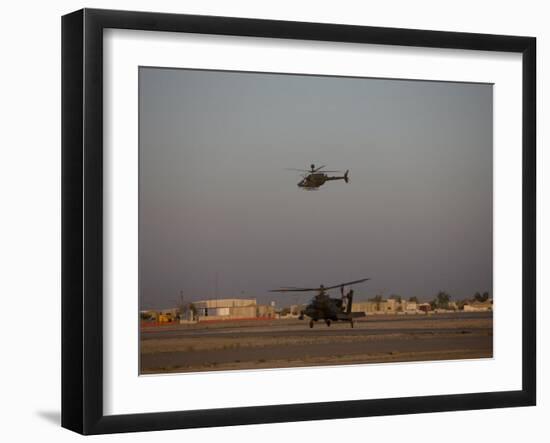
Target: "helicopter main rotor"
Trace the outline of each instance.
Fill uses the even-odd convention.
[[[289,170],[296,171],[308,174],[313,174],[318,172],[322,169],[326,167],[326,165],[324,165],[317,167],[316,168],[314,164],[311,164],[309,169],[308,170],[292,168],[286,168],[286,170]],[[338,173],[342,171],[336,170],[323,170],[322,173]]]
[[[325,287],[323,284],[318,287],[312,288],[288,287],[284,287],[277,289],[269,290],[269,292],[313,292],[326,291],[331,289],[340,288],[342,287],[360,283],[370,280],[370,278],[363,278],[363,279],[342,283],[336,285]]]

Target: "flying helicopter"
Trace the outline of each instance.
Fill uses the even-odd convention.
[[[299,187],[308,190],[316,190],[326,182],[329,181],[339,180],[343,180],[347,183],[349,183],[349,170],[346,170],[343,176],[329,176],[325,173],[336,173],[341,171],[333,171],[325,170],[321,171],[321,169],[325,168],[325,165],[319,167],[315,167],[312,163],[309,170],[296,169],[292,168],[288,168],[288,170],[298,171],[306,174],[302,174],[302,180],[296,185]]]
[[[353,291],[351,288],[347,294],[344,293],[345,286],[349,286],[370,280],[370,278],[364,278],[362,279],[326,287],[322,284],[318,287],[311,288],[289,287],[285,287],[268,291],[271,292],[318,292],[312,300],[300,314],[299,319],[303,320],[305,315],[310,318],[309,327],[313,328],[315,322],[319,320],[324,320],[327,326],[330,327],[332,321],[336,321],[349,322],[352,328],[354,327],[354,318],[363,317],[364,313],[352,313]],[[341,298],[331,298],[326,291],[340,287]]]

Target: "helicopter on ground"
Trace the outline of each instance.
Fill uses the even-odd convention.
[[[316,190],[326,182],[336,180],[343,180],[347,183],[349,183],[349,170],[346,170],[343,176],[329,176],[325,173],[331,172],[336,173],[341,171],[333,171],[325,170],[318,172],[326,166],[315,167],[312,163],[309,170],[306,170],[289,168],[287,169],[306,173],[302,176],[302,180],[296,185],[299,187],[308,190]]]
[[[318,292],[312,300],[300,314],[299,319],[303,320],[305,315],[310,318],[309,327],[313,328],[315,322],[319,320],[324,320],[328,328],[332,321],[338,321],[349,322],[352,328],[354,327],[354,318],[366,316],[364,313],[352,313],[353,291],[351,288],[347,294],[344,293],[344,287],[364,282],[371,278],[364,278],[362,279],[326,287],[322,285],[312,288],[287,287],[271,290],[268,292]],[[331,298],[326,291],[340,287],[341,298]]]

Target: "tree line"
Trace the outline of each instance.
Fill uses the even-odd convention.
[[[484,302],[488,301],[490,297],[489,292],[486,291],[482,293],[477,292],[470,298],[459,300],[453,303],[451,300],[451,296],[445,291],[439,291],[433,299],[429,303],[432,309],[455,309],[462,310],[465,305],[476,301],[479,302]],[[377,303],[377,307],[379,309],[380,303],[384,301],[383,294],[379,294],[367,300],[371,302]],[[401,303],[403,299],[399,294],[393,294],[387,298],[395,301]],[[408,298],[408,302],[420,303],[417,297],[413,296]]]

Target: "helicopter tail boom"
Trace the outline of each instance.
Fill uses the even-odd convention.
[[[345,183],[349,183],[349,170],[346,170],[345,174],[342,176],[325,176],[325,181],[342,180],[346,181],[345,182]]]

